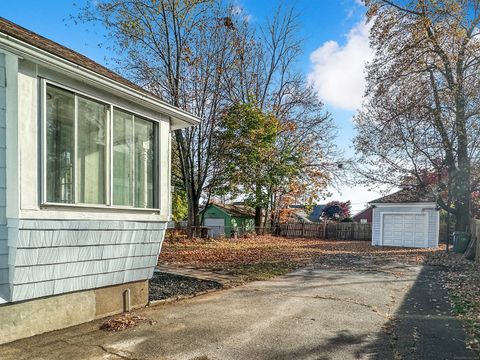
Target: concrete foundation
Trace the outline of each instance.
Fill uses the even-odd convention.
[[[132,309],[145,306],[148,302],[148,280],[95,289],[42,298],[23,302],[0,305],[0,344],[5,343],[50,331],[56,330],[79,324],[107,316],[123,312],[127,306]],[[125,301],[129,292],[129,305]]]

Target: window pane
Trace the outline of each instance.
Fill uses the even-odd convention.
[[[133,180],[132,176],[133,162],[133,115],[115,109],[113,115],[113,130],[112,128],[113,143],[113,205],[122,205],[133,206]]]
[[[58,88],[47,84],[46,105],[46,132],[47,152],[46,156],[47,186],[47,202],[74,203],[73,190],[74,132],[75,102],[73,93]]]
[[[93,204],[105,204],[106,182],[106,167],[105,163],[106,153],[106,127],[107,113],[108,109],[106,105],[101,103],[80,97],[78,97],[78,157],[77,164],[78,168],[77,172],[78,176],[78,200],[80,203]]]
[[[134,131],[135,137],[135,207],[146,208],[154,208],[154,123],[135,117]]]

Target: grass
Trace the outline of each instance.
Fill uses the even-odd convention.
[[[283,275],[296,269],[295,265],[291,263],[283,261],[277,262],[262,262],[251,264],[240,264],[231,266],[227,269],[232,275],[247,279],[248,280],[267,280],[277,276]]]
[[[462,298],[459,294],[455,293],[453,293],[450,297],[452,303],[453,309],[453,310],[456,314],[461,315],[465,314],[470,310],[471,306],[470,302]]]

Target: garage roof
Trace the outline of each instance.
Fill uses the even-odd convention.
[[[255,217],[255,211],[254,209],[250,207],[245,205],[229,204],[209,204],[219,208],[229,215],[233,216],[250,217]]]
[[[392,194],[376,199],[370,202],[371,204],[390,203],[407,203],[436,202],[435,196],[431,193],[427,193],[416,188],[405,188]]]

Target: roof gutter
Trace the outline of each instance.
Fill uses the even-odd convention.
[[[45,65],[43,66],[56,68],[69,73],[93,83],[100,85],[118,94],[126,95],[136,100],[140,100],[150,109],[161,112],[166,115],[181,122],[187,126],[178,125],[174,127],[175,129],[196,125],[202,120],[200,118],[188,112],[178,108],[168,103],[118,82],[98,73],[80,66],[60,57],[10,36],[0,32],[0,44],[9,51],[25,58],[30,58]]]
[[[382,207],[382,206],[386,207],[390,207],[400,205],[420,206],[425,206],[429,205],[433,206],[436,205],[436,202],[430,201],[426,202],[401,202],[397,203],[391,202],[380,203],[376,202],[372,202],[368,203],[369,205],[377,207]]]

